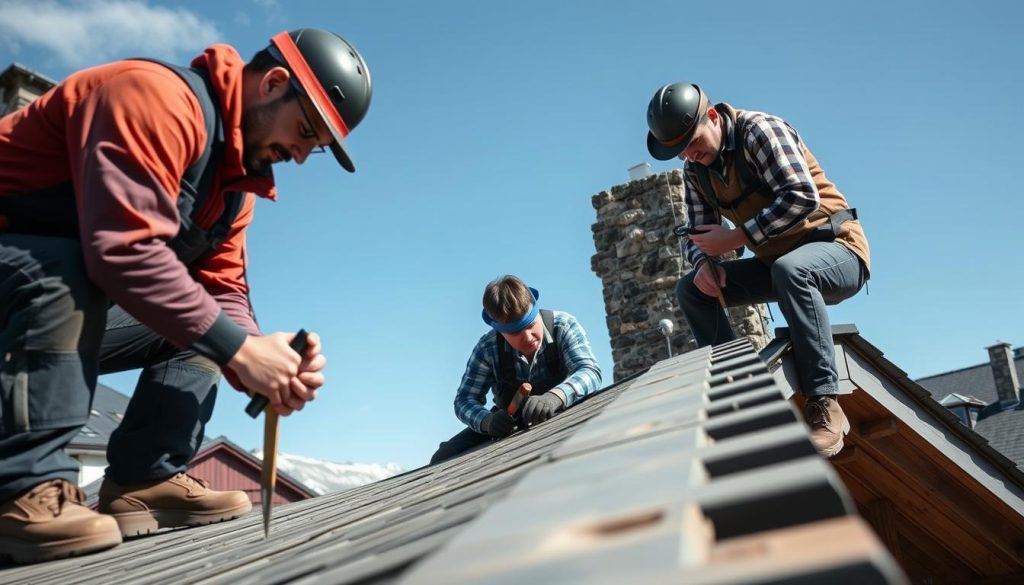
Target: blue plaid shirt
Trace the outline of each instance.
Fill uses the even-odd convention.
[[[600,367],[593,353],[587,336],[583,328],[573,316],[565,312],[553,311],[553,320],[559,335],[558,344],[562,362],[569,374],[567,378],[551,389],[562,397],[567,407],[583,397],[601,390],[602,377]],[[490,411],[486,405],[488,391],[498,388],[499,362],[497,332],[491,329],[480,338],[469,359],[454,401],[455,415],[469,427],[480,433],[482,421]],[[545,379],[547,373],[542,356],[547,345],[552,342],[552,333],[545,329],[544,337],[532,363],[528,362],[522,354],[512,349],[517,376],[522,380],[532,381]]]
[[[787,231],[801,222],[820,206],[819,194],[801,149],[801,140],[796,130],[780,118],[760,112],[745,111],[737,114],[737,122],[745,129],[744,159],[738,159],[734,164],[749,164],[752,172],[763,179],[775,195],[774,202],[738,227],[744,231],[749,241],[756,246]],[[684,179],[689,226],[721,223],[714,207],[704,201],[687,175]],[[737,150],[733,123],[729,117],[723,115],[723,152],[708,169],[726,179],[722,158]],[[705,254],[688,238],[685,243],[686,256],[692,266],[697,267]]]

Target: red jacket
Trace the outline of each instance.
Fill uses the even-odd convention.
[[[215,176],[213,189],[198,217],[200,226],[210,227],[222,213],[224,191],[246,191],[245,202],[227,239],[217,251],[186,267],[166,244],[178,233],[179,219],[176,205],[182,173],[199,157],[206,143],[206,130],[198,100],[183,80],[164,66],[146,61],[123,61],[77,72],[34,102],[0,120],[0,196],[33,192],[67,182],[73,184],[85,264],[91,280],[111,299],[149,328],[182,348],[203,339],[204,353],[222,365],[234,355],[246,335],[259,333],[249,303],[245,271],[245,230],[253,218],[254,194],[273,199],[275,195],[273,176],[247,176],[242,163],[242,72],[244,64],[236,50],[226,45],[213,45],[193,61],[192,66],[208,69],[225,122],[225,154]]]

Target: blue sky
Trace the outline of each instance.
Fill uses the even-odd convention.
[[[208,2],[0,0],[0,67],[14,61],[59,80],[75,69],[129,56],[158,56],[184,63],[211,41],[228,42],[248,57],[281,30],[317,25],[341,33],[363,53],[374,76],[374,105],[348,142],[359,172],[348,176],[327,157],[277,169],[279,202],[260,202],[250,236],[250,275],[257,314],[265,331],[307,328],[321,332],[329,362],[326,387],[306,410],[283,421],[280,450],[334,461],[395,462],[409,469],[426,463],[437,444],[462,428],[450,406],[469,352],[485,328],[479,317],[481,291],[488,281],[504,273],[518,274],[542,292],[542,306],[572,312],[585,325],[610,382],[612,366],[600,280],[590,271],[592,195],[628,180],[627,167],[647,160],[658,172],[680,166],[651,160],[644,144],[646,102],[661,84],[683,80],[699,83],[713,100],[781,115],[796,127],[828,173],[860,213],[871,244],[874,269],[869,291],[832,309],[833,323],[855,323],[863,335],[913,378],[985,362],[985,347],[999,341],[1024,346],[1020,231],[1024,206],[1019,179],[1024,157],[1017,148],[1024,125],[1018,111],[1024,98],[1020,33],[1024,4],[1013,2],[755,2],[543,1],[333,2],[254,0]],[[260,447],[262,425],[243,415],[244,397],[225,387],[207,434],[224,434],[246,448]],[[103,381],[128,393],[135,375],[115,375]]]

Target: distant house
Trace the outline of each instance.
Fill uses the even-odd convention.
[[[111,433],[116,429],[123,417],[130,398],[105,385],[98,384],[89,421],[68,447],[68,453],[81,463],[79,483],[85,491],[88,504],[94,506],[107,462],[106,452]],[[212,440],[206,440],[192,462],[189,472],[196,477],[206,480],[210,488],[216,490],[241,490],[246,492],[255,506],[261,505],[260,480],[262,460],[222,436]],[[315,491],[282,470],[278,470],[277,483],[273,503],[277,505],[306,499],[316,495]]]
[[[986,438],[991,446],[1014,461],[1018,466],[1024,469],[1024,403],[1021,399],[1021,385],[1020,380],[1024,379],[1024,346],[1012,350],[1008,343],[998,343],[988,348],[989,362],[917,379],[916,382],[930,392],[933,397],[956,414],[964,424]]]
[[[207,481],[210,487],[217,490],[240,490],[246,492],[255,507],[260,506],[262,502],[260,484],[262,460],[231,441],[223,435],[211,441],[206,442],[191,463],[189,473]],[[299,501],[316,496],[315,492],[290,475],[279,468],[277,472],[277,482],[272,503],[278,505]]]
[[[13,63],[0,73],[0,116],[10,113],[31,102],[54,86],[56,82],[41,74],[26,68],[16,63]]]
[[[97,384],[89,420],[67,448],[67,453],[80,462],[79,485],[84,486],[102,477],[107,463],[106,452],[111,433],[116,429],[123,417],[129,401],[128,397],[103,384]]]

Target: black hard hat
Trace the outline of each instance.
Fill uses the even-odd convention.
[[[707,98],[697,85],[681,82],[662,86],[651,99],[647,112],[647,120],[650,131],[647,137],[648,150],[653,157],[659,160],[667,160],[677,157],[688,145],[693,136],[697,124],[706,113],[708,106]]]
[[[356,169],[342,142],[346,137],[364,117],[369,109],[372,93],[372,84],[369,70],[364,60],[357,50],[341,37],[331,32],[313,28],[305,28],[274,35],[268,48],[273,56],[287,66],[314,105],[318,113],[332,134],[331,150],[340,165],[351,173]]]

